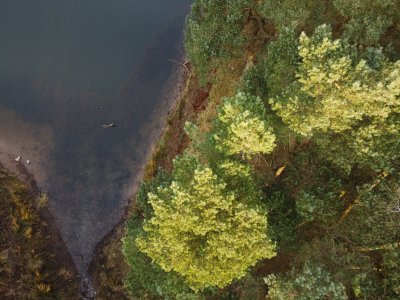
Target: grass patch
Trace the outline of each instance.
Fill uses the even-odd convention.
[[[54,243],[47,229],[47,225],[42,218],[39,211],[46,203],[47,196],[42,195],[36,200],[26,186],[15,177],[0,167],[0,293],[1,299],[74,299],[77,295],[77,286],[73,275],[75,271],[59,257],[60,253],[56,253]]]

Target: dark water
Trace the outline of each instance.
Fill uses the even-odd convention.
[[[143,163],[144,155],[153,136],[160,128],[160,119],[167,110],[167,99],[175,94],[169,87],[174,86],[178,68],[170,59],[180,60],[182,53],[182,33],[185,19],[191,0],[0,0],[0,150],[3,158],[22,155],[22,162],[35,176],[40,187],[48,192],[50,209],[55,218],[57,226],[78,267],[83,268],[88,264],[94,248],[119,220]],[[101,126],[112,122],[116,124],[115,128],[105,129]],[[25,163],[28,158],[32,164]]]

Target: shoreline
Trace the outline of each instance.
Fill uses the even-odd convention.
[[[145,162],[138,169],[131,185],[130,194],[124,202],[125,206],[119,221],[107,235],[95,246],[86,274],[81,274],[77,268],[61,236],[53,216],[46,205],[38,211],[41,218],[46,222],[47,226],[46,232],[50,235],[53,242],[53,250],[59,258],[59,261],[67,262],[66,265],[70,270],[74,272],[75,281],[79,287],[79,297],[86,299],[94,299],[95,295],[87,297],[83,295],[98,290],[92,287],[92,279],[96,276],[90,271],[97,263],[97,259],[101,251],[114,236],[121,227],[124,228],[126,220],[128,219],[134,205],[136,194],[141,182],[144,180],[148,166],[159,143],[168,128],[168,119],[171,114],[173,115],[179,107],[190,80],[191,76],[183,67],[177,65],[175,70],[168,83],[166,84],[167,96],[160,100],[162,104],[152,113],[150,125],[144,131],[143,135],[151,136],[143,149],[138,149],[138,152],[142,152],[142,157],[137,160]],[[26,185],[34,198],[38,197],[42,193],[36,182],[34,172],[29,172],[23,162],[16,162],[11,153],[8,153],[0,148],[0,166],[14,175],[25,185]],[[186,58],[182,52],[181,59]]]
[[[151,114],[147,125],[143,126],[139,132],[139,134],[144,142],[140,146],[134,150],[137,156],[136,164],[132,166],[134,173],[132,180],[124,194],[124,198],[122,202],[121,214],[117,217],[118,221],[106,235],[95,246],[93,251],[84,270],[79,270],[62,237],[54,217],[47,206],[39,210],[41,219],[49,225],[47,229],[54,247],[50,247],[56,252],[59,261],[66,262],[67,267],[73,272],[75,281],[79,288],[77,297],[82,297],[85,299],[94,299],[96,296],[96,292],[100,287],[95,285],[97,274],[90,272],[99,260],[99,254],[120,229],[124,229],[125,222],[129,217],[134,205],[136,193],[141,183],[148,175],[149,166],[155,154],[158,150],[159,144],[168,130],[171,116],[174,116],[184,100],[184,96],[187,91],[190,82],[192,78],[192,74],[175,60],[184,61],[186,56],[181,41],[175,57],[168,62],[171,64],[171,73],[168,79],[160,89],[160,92],[163,96],[159,99],[159,103]],[[16,163],[15,158],[20,153],[10,153],[13,147],[5,149],[0,146],[0,165],[3,163],[5,169],[16,176],[20,181],[27,185],[34,196],[37,197],[45,187],[40,187],[35,179],[35,175],[40,176],[40,170],[36,170],[36,166],[28,168],[25,164],[25,160]],[[138,65],[139,70],[142,65]],[[154,47],[153,44],[148,47]]]
[[[160,104],[151,115],[149,125],[141,130],[141,135],[147,137],[147,141],[144,146],[136,150],[140,153],[138,161],[144,162],[137,168],[129,190],[126,194],[126,198],[120,219],[110,232],[96,245],[93,252],[85,274],[78,270],[69,251],[61,235],[53,216],[47,206],[41,208],[38,212],[47,225],[47,232],[51,237],[53,244],[52,248],[57,256],[59,261],[66,262],[66,266],[73,272],[76,283],[79,287],[78,296],[84,299],[95,299],[98,287],[91,282],[97,276],[90,271],[94,268],[92,267],[98,263],[99,254],[102,250],[121,228],[124,229],[126,221],[129,217],[134,205],[136,193],[141,183],[145,178],[149,163],[157,149],[158,145],[168,128],[168,120],[171,114],[173,116],[180,105],[191,78],[191,74],[181,66],[177,64],[173,68],[172,75],[162,90],[167,95],[160,100]],[[33,197],[37,197],[42,193],[36,182],[34,172],[30,172],[26,167],[23,162],[16,162],[12,154],[0,148],[0,166],[7,170],[14,175],[24,184],[28,187]],[[180,58],[182,60],[186,59],[183,49]]]
[[[141,147],[136,150],[140,154],[138,160],[141,164],[137,168],[129,190],[126,194],[126,200],[123,201],[124,207],[118,222],[113,228],[95,247],[86,271],[84,275],[77,268],[61,236],[55,220],[47,206],[43,207],[39,212],[41,217],[48,225],[47,231],[51,236],[55,250],[60,261],[66,261],[69,269],[73,271],[76,283],[80,286],[78,296],[87,295],[94,295],[86,297],[82,296],[86,299],[94,298],[95,292],[98,289],[93,287],[92,279],[97,276],[90,271],[98,262],[98,258],[99,254],[111,238],[122,228],[124,228],[126,220],[129,218],[134,202],[137,190],[146,176],[149,163],[157,149],[158,145],[168,128],[168,120],[170,116],[174,114],[181,104],[182,99],[187,89],[191,76],[182,66],[175,64],[170,78],[162,90],[166,96],[160,99],[160,104],[152,114],[148,125],[141,129],[141,135],[147,137],[147,142]],[[32,194],[35,198],[40,195],[41,191],[35,180],[35,174],[27,169],[23,162],[16,162],[14,157],[16,154],[7,152],[0,148],[0,165],[13,174],[23,183],[27,186]],[[180,61],[186,58],[182,48],[180,55]]]
[[[27,169],[22,163],[18,162],[11,158],[11,154],[5,153],[6,152],[0,150],[0,167],[1,167],[7,170],[14,175],[23,183],[28,187],[33,196],[37,197],[40,193],[40,190],[37,185],[34,175],[27,170]],[[10,168],[11,165],[14,165],[14,167]]]
[[[115,250],[120,252],[116,253],[123,259],[123,256],[119,244],[125,232],[125,224],[131,215],[135,208],[135,199],[137,191],[141,183],[146,179],[149,167],[154,156],[157,151],[160,142],[168,130],[170,117],[174,115],[181,105],[188,88],[190,82],[192,78],[192,74],[187,71],[183,66],[176,64],[175,69],[164,90],[167,90],[167,96],[162,99],[159,107],[153,112],[149,126],[143,130],[143,135],[150,136],[147,145],[138,150],[142,155],[142,164],[137,170],[132,188],[129,192],[130,196],[127,198],[126,205],[123,210],[123,213],[119,221],[109,233],[96,245],[91,262],[88,269],[89,276],[94,279],[94,285],[97,292],[103,287],[99,284],[99,268],[104,265],[104,258],[101,253],[109,247],[117,246]],[[183,50],[180,56],[180,60],[185,60],[185,54]],[[123,267],[115,271],[125,272],[129,270]],[[123,298],[126,295],[118,295]]]
[[[153,176],[160,166],[170,172],[172,167],[172,162],[176,155],[181,154],[186,147],[188,142],[188,138],[184,133],[184,125],[186,121],[194,121],[197,115],[206,108],[206,102],[209,96],[210,86],[202,87],[199,85],[197,77],[191,72],[191,66],[187,69],[181,65],[176,64],[181,75],[179,84],[174,83],[171,78],[172,84],[169,88],[174,89],[177,97],[168,99],[173,105],[159,122],[163,124],[159,133],[153,136],[140,172],[139,180],[137,181],[136,190],[141,182],[148,180]],[[129,268],[122,253],[122,239],[125,234],[125,223],[135,210],[135,199],[136,193],[129,198],[123,215],[117,225],[106,235],[102,241],[97,244],[92,262],[89,267],[89,274],[94,280],[94,285],[96,288],[98,299],[110,299],[110,297],[116,297],[121,300],[128,299],[124,292],[123,281],[130,269]],[[185,57],[183,53],[181,60]]]

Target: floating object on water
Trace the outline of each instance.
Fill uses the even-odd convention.
[[[32,162],[30,160],[26,160],[26,162],[28,165]]]
[[[101,126],[104,128],[109,128],[116,127],[114,123],[111,123],[107,125],[105,124]]]
[[[15,158],[15,161],[18,162],[21,160],[21,156],[19,156]]]

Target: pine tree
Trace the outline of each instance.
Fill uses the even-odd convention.
[[[391,159],[395,158],[399,150],[400,124],[399,120],[400,104],[400,61],[393,63],[385,60],[380,50],[375,50],[377,60],[369,64],[366,60],[357,58],[346,43],[340,40],[333,40],[329,27],[324,25],[317,28],[313,36],[309,37],[304,33],[301,34],[299,52],[301,60],[296,72],[297,80],[287,87],[281,95],[270,100],[272,107],[282,119],[292,130],[306,137],[313,137],[327,152],[332,152],[331,160],[337,164],[347,169],[353,164],[368,165],[375,169],[388,168]],[[375,70],[371,65],[379,66]]]
[[[197,74],[199,76],[201,83],[205,83],[210,69],[213,64],[215,59],[226,59],[232,57],[243,44],[244,39],[241,33],[246,20],[246,13],[245,9],[254,6],[255,2],[251,0],[201,0],[194,3],[186,25],[185,40],[186,50],[189,58],[193,64]]]
[[[344,27],[344,36],[349,39],[358,44],[359,47],[371,46],[375,46],[379,45],[379,40],[382,34],[386,32],[387,28],[400,19],[398,12],[400,8],[400,2],[396,0],[360,0],[356,1],[340,0],[334,0],[333,2],[336,8],[348,21]]]
[[[310,300],[321,299],[344,300],[348,299],[344,286],[342,283],[334,281],[330,273],[322,267],[307,263],[302,270],[293,270],[283,276],[270,275],[265,280],[268,285],[268,290],[269,288],[267,299],[274,300]]]
[[[239,201],[234,193],[226,189],[226,184],[208,167],[202,165],[192,157],[186,155],[175,160],[174,167],[173,181],[168,188],[162,187],[155,193],[149,194],[149,201],[154,211],[154,216],[145,221],[143,234],[135,240],[139,249],[146,254],[165,271],[173,271],[181,275],[194,290],[200,290],[213,286],[223,287],[230,283],[234,278],[239,278],[245,275],[248,268],[261,259],[274,256],[274,246],[267,234],[267,218],[258,208],[252,207]]]
[[[213,135],[217,149],[228,155],[242,155],[245,159],[257,154],[266,154],[272,152],[275,146],[275,136],[272,130],[269,126],[265,116],[265,108],[260,98],[243,93],[238,93],[237,96],[224,98],[222,106],[219,112],[215,126]]]

